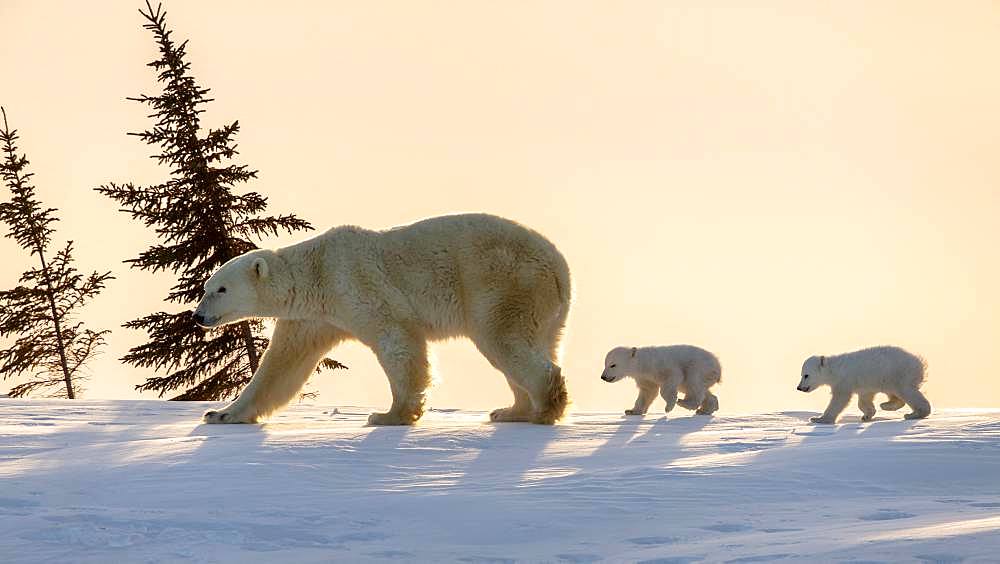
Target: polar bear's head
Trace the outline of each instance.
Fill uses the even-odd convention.
[[[616,347],[607,353],[605,361],[605,367],[600,379],[609,382],[615,382],[627,376],[630,369],[634,361],[637,349],[634,347],[630,348],[626,347]]]
[[[804,363],[802,367],[800,381],[797,390],[804,392],[810,392],[822,385],[829,384],[829,364],[825,356],[810,356]]]
[[[280,263],[274,251],[264,250],[256,250],[244,254],[225,263],[213,274],[205,284],[205,292],[193,315],[195,322],[201,327],[212,328],[237,322],[252,317],[270,317],[277,316],[275,309],[275,294],[273,286],[275,267]]]

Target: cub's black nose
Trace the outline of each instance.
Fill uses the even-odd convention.
[[[798,391],[807,392],[809,391],[809,387],[801,386],[801,385],[797,387],[797,389]]]
[[[608,376],[603,376],[602,374],[601,379],[607,382],[612,382],[612,378]]]

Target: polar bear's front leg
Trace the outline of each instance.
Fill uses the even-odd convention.
[[[647,412],[649,407],[657,395],[658,387],[656,383],[637,379],[636,382],[638,389],[638,395],[633,408],[625,410],[625,415],[643,415]]]
[[[347,336],[331,325],[321,322],[278,319],[273,336],[262,358],[260,366],[249,383],[236,400],[222,410],[206,412],[204,416],[205,423],[255,423],[288,403],[301,389],[325,354],[338,342]]]
[[[850,401],[853,392],[845,390],[834,389],[830,402],[822,415],[817,417],[810,418],[810,421],[823,424],[834,424],[838,416],[846,407]]]
[[[387,413],[371,413],[367,422],[371,425],[412,425],[422,416],[425,398],[425,392],[430,383],[430,369],[428,361],[426,340],[421,336],[413,334],[401,328],[391,328],[383,333],[375,345],[377,357],[388,378],[393,398],[392,405]]]

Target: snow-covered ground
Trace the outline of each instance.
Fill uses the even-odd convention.
[[[416,428],[366,428],[367,409],[302,405],[288,408],[264,426],[201,426],[199,416],[210,404],[145,401],[1,401],[0,406],[0,562],[364,562],[368,561],[553,562],[640,561],[975,562],[1000,560],[1000,410],[940,410],[926,421],[904,422],[897,413],[866,424],[851,416],[838,426],[812,426],[804,412],[740,415],[627,418],[609,413],[577,413],[557,427],[486,423],[484,413],[431,410]]]

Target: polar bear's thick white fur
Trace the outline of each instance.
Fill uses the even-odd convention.
[[[634,347],[616,347],[607,353],[604,370],[601,377],[604,381],[615,382],[627,376],[634,378],[639,391],[633,408],[625,411],[626,415],[644,415],[658,393],[666,400],[665,412],[670,413],[676,404],[701,414],[712,414],[719,408],[718,398],[708,389],[721,381],[721,366],[715,355],[701,348],[689,345]],[[679,391],[685,393],[685,397],[678,401],[677,396]]]
[[[925,379],[926,365],[922,358],[898,347],[880,346],[834,356],[811,356],[803,364],[798,391],[809,392],[825,384],[832,388],[832,397],[828,406],[822,415],[810,419],[814,422],[832,425],[848,404],[853,394],[858,394],[858,406],[863,414],[862,421],[871,421],[876,411],[873,401],[876,393],[885,393],[889,399],[880,406],[886,410],[897,410],[905,404],[910,406],[912,412],[905,415],[905,419],[918,419],[927,417],[931,411],[931,405],[919,389]]]
[[[482,213],[433,218],[385,231],[374,231],[352,226],[339,227],[295,245],[275,250],[256,250],[227,262],[205,283],[205,294],[194,313],[196,321],[204,327],[215,327],[253,317],[277,318],[273,337],[253,378],[235,401],[222,410],[205,413],[207,423],[254,423],[288,403],[299,391],[321,359],[337,342],[355,338],[372,349],[388,377],[393,399],[388,413],[372,413],[368,422],[379,425],[412,424],[421,417],[430,380],[426,342],[463,336],[470,338],[492,365],[504,374],[515,398],[512,406],[492,411],[492,421],[528,421],[550,425],[562,417],[569,400],[558,363],[559,345],[570,304],[570,276],[567,263],[554,245],[540,234],[514,222]]]

